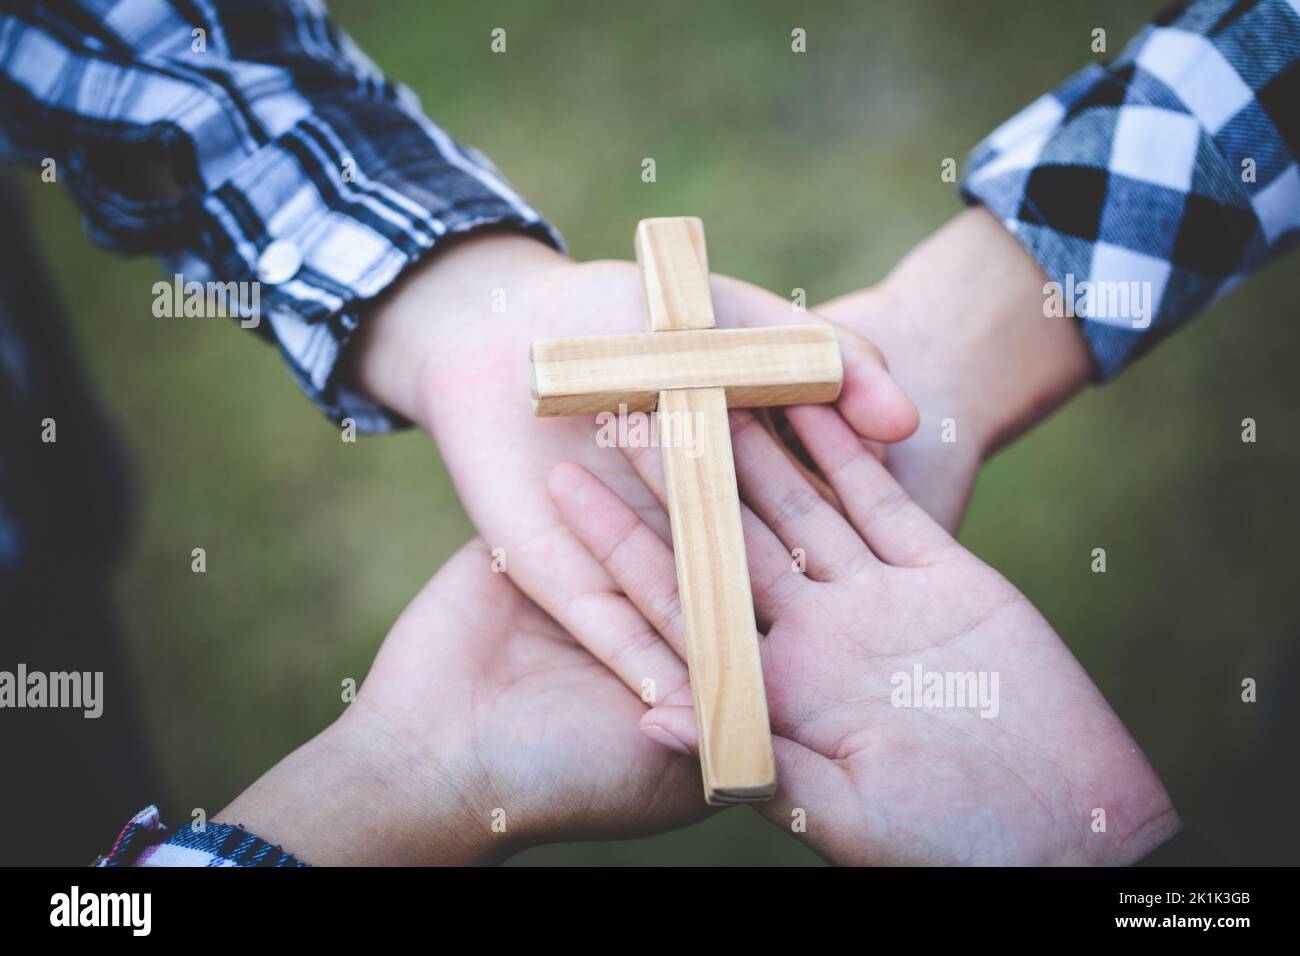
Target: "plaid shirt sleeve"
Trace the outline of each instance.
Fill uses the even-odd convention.
[[[109,850],[94,862],[97,867],[301,867],[308,865],[281,849],[244,830],[228,824],[207,823],[201,832],[188,826],[172,831],[163,824],[157,806],[148,806],[127,823]]]
[[[512,190],[485,157],[460,145],[423,115],[412,93],[389,80],[331,23],[318,0],[69,0],[17,5],[0,0],[0,153],[35,165],[53,159],[59,179],[69,182],[93,240],[121,253],[157,253],[184,282],[250,283],[260,309],[241,323],[275,342],[299,384],[331,419],[353,418],[361,430],[382,431],[401,421],[340,382],[338,357],[360,322],[365,304],[391,285],[404,269],[446,237],[488,227],[514,228],[561,248],[560,237]],[[145,164],[160,164],[180,188],[179,196],[163,197],[126,186]]]
[[[1300,225],[1300,0],[1202,0],[1170,9],[1138,34],[1112,65],[1088,67],[1005,123],[972,152],[962,196],[989,208],[1037,259],[1063,299],[1064,313],[1079,319],[1100,377],[1107,378],[1274,257],[1297,243]]]

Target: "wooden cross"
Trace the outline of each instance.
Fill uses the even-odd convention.
[[[530,354],[535,415],[595,415],[601,412],[657,412],[690,676],[700,741],[700,758],[706,800],[713,805],[768,800],[775,792],[776,776],[726,408],[831,402],[838,397],[843,378],[835,330],[824,324],[716,330],[703,229],[697,217],[641,220],[635,238],[650,332],[638,334],[535,341]]]

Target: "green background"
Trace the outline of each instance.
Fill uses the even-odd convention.
[[[633,226],[643,216],[690,213],[706,220],[712,267],[780,292],[805,287],[811,304],[878,280],[904,252],[960,209],[955,187],[939,180],[940,161],[964,156],[992,127],[1089,60],[1092,28],[1106,28],[1111,56],[1157,7],[1141,3],[430,3],[334,2],[335,18],[386,71],[418,92],[428,113],[463,141],[481,148],[564,233],[576,258],[630,257]],[[224,320],[155,320],[150,311],[156,263],[115,259],[87,243],[66,192],[21,172],[92,376],[137,464],[137,536],[117,587],[139,691],[173,819],[201,806],[211,814],[267,767],[340,713],[340,675],[361,677],[393,618],[427,578],[472,532],[431,442],[418,432],[345,443],[298,392],[273,350]],[[1185,817],[1236,862],[1295,862],[1300,838],[1295,803],[1296,576],[1297,454],[1293,419],[1300,391],[1291,369],[1298,346],[1292,260],[1275,264],[1109,386],[1091,390],[984,469],[961,539],[1026,592],[1067,641],[1146,750]],[[668,863],[815,863],[809,851],[744,808],[689,829],[646,840],[534,848],[517,862]],[[208,574],[190,573],[190,548],[207,547]],[[1108,574],[1089,573],[1091,548],[1107,548]],[[1258,679],[1260,704],[1240,702],[1242,678]],[[508,30],[508,53],[490,53],[489,32]],[[1242,444],[1240,421],[1257,419],[1259,442]],[[642,184],[640,161],[656,158],[658,182]],[[792,28],[807,30],[807,53],[790,52]]]

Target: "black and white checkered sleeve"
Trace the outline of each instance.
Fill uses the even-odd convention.
[[[1046,291],[1080,322],[1101,378],[1110,376],[1300,238],[1300,0],[1201,0],[1167,10],[1135,37],[1114,64],[1086,68],[1006,122],[973,151],[961,192],[967,201],[985,204],[1036,258],[1055,286]]]

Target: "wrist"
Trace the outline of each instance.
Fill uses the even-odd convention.
[[[567,257],[538,240],[517,233],[487,231],[452,241],[413,267],[374,305],[358,332],[348,357],[350,377],[365,393],[427,429],[426,412],[431,397],[424,392],[430,381],[436,386],[436,378],[427,374],[428,367],[449,351],[474,323],[500,318],[499,311],[548,271],[573,264]]]
[[[414,741],[357,700],[338,721],[279,762],[212,819],[216,822],[238,825],[314,866],[485,865],[499,862],[515,850],[490,831],[489,822],[470,814],[458,762],[445,754],[431,754],[427,741]],[[448,739],[431,735],[429,741]]]
[[[929,388],[948,395],[954,407],[966,415],[965,432],[972,436],[981,461],[1014,439],[1087,384],[1092,374],[1091,358],[1080,332],[1071,319],[1045,317],[1044,309],[1046,276],[1031,254],[983,207],[963,211],[904,258],[879,287],[903,317],[912,317],[914,330],[922,338],[923,374],[930,379]]]

